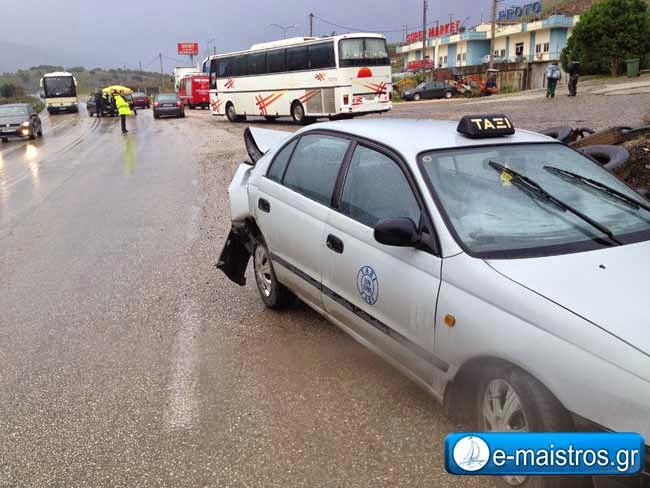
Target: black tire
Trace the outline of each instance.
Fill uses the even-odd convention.
[[[515,367],[492,365],[482,369],[476,400],[476,415],[478,422],[478,430],[487,432],[495,431],[518,430],[532,432],[570,432],[574,428],[570,415],[550,391],[534,378],[522,370]],[[516,477],[495,478],[496,485],[500,488],[558,488],[566,486],[579,486],[576,479],[566,480],[554,477],[526,477],[515,480]],[[504,410],[498,411],[499,407],[505,406],[504,400],[509,388],[517,396],[519,406],[511,409],[512,416],[507,416],[513,422],[502,422],[499,414],[493,417],[496,425],[492,425],[483,412],[508,413]]]
[[[604,145],[594,145],[577,149],[597,162],[606,169],[613,172],[619,171],[625,167],[630,157],[628,150],[624,146]]]
[[[295,101],[291,107],[291,115],[294,122],[299,125],[305,125],[310,121],[306,115],[304,107],[301,102]]]
[[[189,109],[191,110],[195,109],[195,105],[191,104],[188,104]]]
[[[270,257],[270,254],[265,244],[261,242],[257,242],[253,254],[253,262],[255,279],[260,296],[267,307],[276,310],[285,308],[294,302],[295,298],[294,294],[277,280]]]
[[[180,115],[179,114],[179,118],[185,118],[186,114],[185,116],[185,111],[182,111]]]
[[[231,123],[234,123],[238,121],[238,116],[236,112],[235,106],[230,101],[226,107],[226,115],[228,119]]]
[[[37,131],[37,135],[40,137],[44,136],[43,135],[42,126],[43,125],[39,126],[39,130]]]
[[[449,91],[445,91],[444,96],[445,99],[449,99],[453,98],[453,92],[448,90]]]
[[[30,141],[31,140],[35,140],[37,136],[36,137],[36,132],[34,126],[31,127],[31,132],[29,136]]]
[[[272,122],[276,120],[277,120],[278,116],[269,115],[265,115],[264,117],[266,121]]]
[[[573,128],[564,126],[560,127],[553,127],[542,130],[539,133],[543,134],[556,139],[564,143],[572,142]]]
[[[155,119],[159,119],[159,115],[158,115],[154,113],[153,118]]]
[[[4,138],[0,138],[0,139],[2,143],[6,143],[8,142],[8,138],[2,137]]]
[[[413,101],[420,101],[422,97],[421,98],[421,94],[417,93],[415,93],[412,98],[413,98]]]

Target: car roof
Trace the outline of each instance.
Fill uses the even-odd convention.
[[[476,139],[472,139],[457,132],[458,121],[415,119],[384,118],[380,119],[334,121],[315,124],[303,129],[302,133],[317,129],[337,131],[372,140],[394,149],[410,160],[414,160],[418,154],[424,151],[440,149],[492,145],[516,144],[520,143],[559,142],[553,138],[522,129],[516,129],[514,135],[510,136]]]

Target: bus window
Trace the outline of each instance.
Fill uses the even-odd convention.
[[[253,75],[266,74],[266,52],[259,52],[257,53],[253,53],[248,55],[248,74]]]
[[[241,55],[239,56],[235,56],[232,60],[232,76],[246,76],[248,73],[247,58],[249,57],[246,55]]]
[[[224,78],[232,76],[233,72],[232,62],[234,58],[223,58],[218,60],[218,65],[217,76],[220,78]]]
[[[307,46],[303,46],[299,47],[287,48],[287,71],[296,71],[309,69],[308,62],[308,50]]]
[[[210,64],[210,88],[212,89],[216,89],[217,87],[216,81],[217,77],[219,61],[217,59],[213,59]]]
[[[310,67],[314,69],[331,68],[335,67],[335,63],[334,46],[332,42],[327,43],[323,43],[309,46]]]
[[[271,73],[286,72],[285,49],[279,49],[281,50],[267,51],[267,72]]]
[[[390,61],[385,40],[380,38],[352,38],[341,40],[339,44],[339,67],[362,66],[390,66]]]

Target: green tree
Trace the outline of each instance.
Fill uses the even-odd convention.
[[[14,84],[8,83],[6,83],[0,86],[0,97],[11,98],[15,96],[16,96],[17,88]]]
[[[650,10],[647,3],[643,0],[600,0],[581,16],[580,21],[575,27],[566,47],[562,53],[562,64],[567,69],[569,62],[575,60],[580,61],[584,73],[604,73],[608,71],[615,77],[623,60],[629,57],[640,57],[650,50]]]

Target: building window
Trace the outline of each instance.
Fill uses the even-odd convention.
[[[467,53],[465,53],[467,52],[463,53],[462,58],[462,59],[464,63],[467,59]]]
[[[523,56],[524,50],[524,43],[517,43],[515,46],[515,55],[519,57]]]
[[[461,55],[459,52],[457,55],[457,63],[460,63],[461,59]]]
[[[535,48],[535,50],[536,54],[537,54],[541,53],[542,49],[542,45],[541,44],[537,44]]]
[[[443,59],[443,64],[447,64],[448,62],[448,57],[446,54]]]
[[[550,50],[550,44],[548,43],[544,43],[543,47],[543,51],[546,53],[548,53]]]

